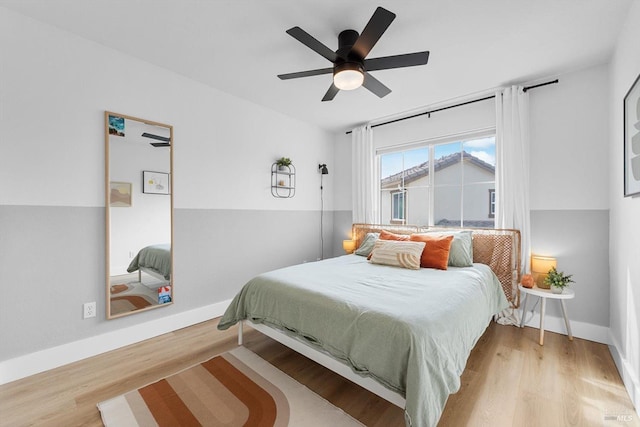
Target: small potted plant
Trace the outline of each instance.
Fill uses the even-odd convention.
[[[563,293],[564,288],[574,281],[572,279],[572,275],[566,275],[562,272],[558,272],[554,266],[549,271],[544,281],[545,284],[549,285],[552,292],[558,294]]]
[[[285,168],[289,169],[288,168],[292,163],[290,159],[286,157],[279,158],[276,162],[277,165],[279,170],[283,171],[287,170]]]

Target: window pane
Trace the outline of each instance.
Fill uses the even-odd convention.
[[[450,226],[459,227],[461,224],[461,186],[441,186],[435,188],[434,205],[434,225],[439,226]]]
[[[414,225],[429,225],[429,193],[430,189],[427,187],[414,187],[408,186],[405,194],[406,218],[406,223]]]
[[[459,141],[454,143],[435,145],[435,161],[434,166],[435,170],[434,175],[434,182],[436,186],[445,185],[455,185],[460,186],[462,183],[462,172],[460,160],[462,151],[462,145]]]
[[[391,153],[385,154],[380,156],[380,170],[382,182],[384,179],[392,176],[398,174],[404,170],[403,159],[403,152],[397,152],[395,153]]]
[[[403,192],[392,193],[392,221],[397,222],[403,222],[405,219],[405,200]]]
[[[489,207],[490,216],[492,219],[495,215],[495,208],[496,204],[495,197],[495,189],[490,189],[489,192],[489,201],[490,209]]]
[[[429,151],[428,147],[421,147],[421,148],[410,150],[404,152],[404,162],[405,176],[415,178],[415,174],[423,174],[424,170],[428,170]]]
[[[392,215],[392,192],[388,190],[382,190],[380,194],[380,214],[381,218],[380,219],[382,224],[390,224]]]
[[[495,136],[488,137],[472,140],[464,142],[463,147],[464,151],[473,156],[495,167]]]
[[[402,222],[406,223],[410,220],[407,215],[408,201],[408,190],[428,185],[428,163],[429,147],[422,147],[417,149],[381,155],[380,160],[381,180],[380,184],[381,190],[380,200],[381,218],[381,223],[395,223]],[[421,201],[417,198],[410,203],[416,203],[416,209],[423,207],[425,212],[412,211],[412,215],[417,219],[422,219],[426,214],[427,220],[423,222],[428,225],[428,197]]]
[[[494,228],[494,220],[491,216],[490,211],[489,194],[489,189],[493,188],[493,183],[484,183],[482,184],[472,184],[464,186],[463,195],[464,204],[463,205],[463,226],[468,227]]]

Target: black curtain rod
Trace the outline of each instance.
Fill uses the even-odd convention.
[[[456,104],[432,110],[416,114],[409,116],[396,119],[385,122],[379,123],[371,126],[372,128],[389,124],[413,118],[425,115],[429,115],[432,113],[438,112],[449,109],[466,105],[495,98],[495,95],[491,95],[485,97]],[[524,92],[527,92],[528,90],[552,84],[556,84],[560,81],[556,78],[555,80],[534,85],[525,87],[523,89]],[[351,134],[353,131],[347,131],[346,134]]]

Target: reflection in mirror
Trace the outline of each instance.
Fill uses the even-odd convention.
[[[172,126],[111,112],[105,112],[106,194],[106,224],[107,318],[113,318],[168,305],[173,302],[172,211],[172,154],[173,132]]]

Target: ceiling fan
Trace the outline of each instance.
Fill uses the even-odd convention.
[[[331,101],[340,90],[351,90],[362,86],[381,98],[389,94],[391,90],[368,72],[373,71],[422,65],[428,64],[429,51],[366,59],[368,54],[395,18],[395,14],[381,7],[378,7],[360,35],[356,30],[343,30],[338,37],[338,48],[335,52],[297,26],[285,31],[290,35],[314,51],[333,63],[333,67],[277,75],[283,80],[333,73],[333,82],[321,101]]]

